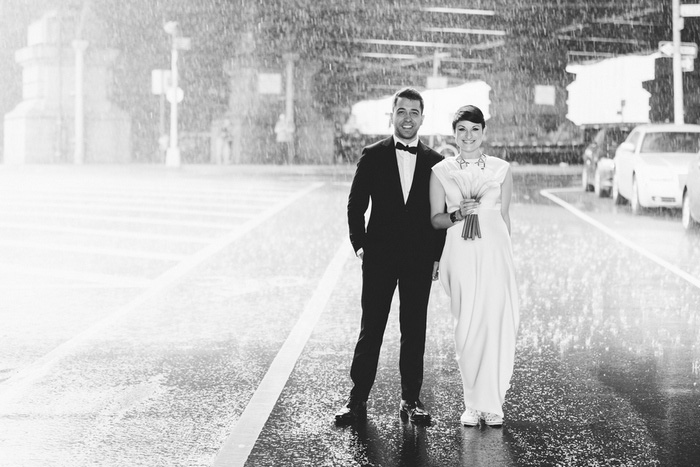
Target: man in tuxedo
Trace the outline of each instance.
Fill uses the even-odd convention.
[[[335,414],[337,424],[350,423],[366,416],[366,402],[375,379],[380,350],[394,292],[398,284],[400,305],[399,314],[401,337],[400,357],[401,391],[400,415],[416,423],[429,424],[431,418],[419,398],[423,377],[423,360],[425,344],[427,309],[432,279],[437,277],[437,268],[444,241],[444,231],[434,231],[430,221],[429,184],[432,166],[443,159],[441,155],[419,141],[417,134],[423,120],[424,103],[421,95],[413,88],[405,88],[394,94],[392,114],[394,135],[364,148],[351,187],[347,207],[350,239],[356,254],[362,261],[361,329],[355,350],[350,373],[353,385],[348,402]],[[371,214],[366,228],[364,217],[371,200]]]

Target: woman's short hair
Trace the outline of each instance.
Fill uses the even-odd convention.
[[[483,114],[481,110],[477,107],[473,105],[467,105],[459,108],[455,113],[453,119],[452,124],[453,132],[456,128],[457,124],[461,121],[468,121],[481,124],[482,128],[485,128],[485,119]]]

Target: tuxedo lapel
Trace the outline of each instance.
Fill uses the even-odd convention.
[[[427,158],[425,155],[426,150],[424,145],[419,141],[418,144],[418,149],[416,157],[416,163],[410,190],[408,196],[406,203],[407,205],[411,200],[412,196],[414,192],[417,188],[420,181],[420,177],[423,172],[428,169]]]
[[[384,148],[383,152],[383,156],[386,160],[387,180],[387,190],[393,195],[397,195],[400,205],[404,205],[403,194],[395,149],[393,143],[393,137],[389,137],[388,139],[384,140],[383,144]]]

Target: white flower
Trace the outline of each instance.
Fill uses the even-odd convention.
[[[449,176],[456,182],[464,199],[472,199],[479,201],[489,188],[497,186],[497,182],[485,176],[484,171],[475,166],[459,170],[453,170],[449,172]]]
[[[482,196],[492,187],[498,186],[498,182],[489,178],[484,174],[484,170],[476,165],[469,166],[464,169],[453,170],[449,172],[449,176],[456,182],[464,199],[472,199],[479,202]],[[481,238],[480,226],[477,214],[468,214],[464,221],[462,236],[465,240],[470,239]]]

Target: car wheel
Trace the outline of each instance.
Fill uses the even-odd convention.
[[[612,198],[614,203],[618,205],[624,204],[626,200],[625,199],[619,192],[619,190],[617,174],[616,173],[613,177],[612,189],[611,192]]]
[[[690,197],[686,191],[683,195],[682,204],[681,220],[683,226],[686,231],[694,230],[698,228],[698,224],[692,217],[690,210]]]
[[[594,179],[594,190],[595,194],[599,197],[606,197],[610,195],[610,191],[608,188],[604,189],[601,186],[601,176],[597,167],[596,169]]]
[[[636,177],[633,178],[632,192],[632,196],[630,201],[632,213],[635,214],[643,214],[644,207],[639,203],[638,183]]]
[[[582,174],[582,187],[584,192],[587,192],[592,191],[593,187],[591,185],[589,181],[588,172],[585,166],[584,167]]]

